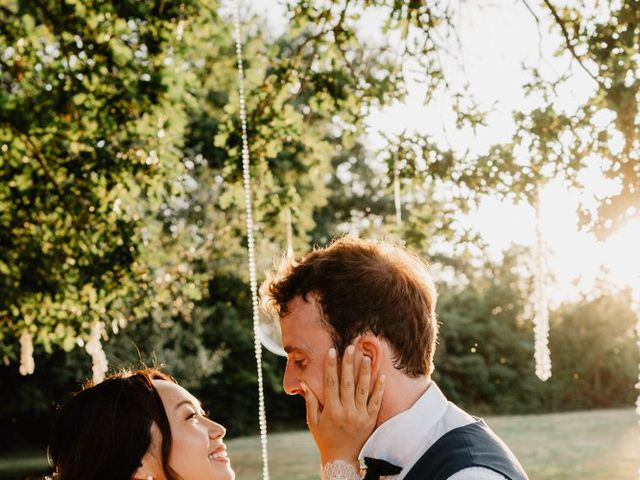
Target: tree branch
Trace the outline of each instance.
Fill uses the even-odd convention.
[[[543,37],[541,29],[542,22],[527,0],[521,0],[522,2],[533,17],[534,17],[536,24],[538,35],[538,48],[539,62],[542,58],[542,39]]]
[[[288,83],[293,72],[300,67],[304,47],[311,42],[315,42],[319,40],[324,36],[341,28],[346,16],[351,0],[347,0],[336,23],[326,28],[327,20],[323,18],[323,22],[318,32],[305,38],[296,48],[292,55],[288,59],[292,67],[286,73],[286,75],[278,79],[278,86],[282,88]],[[258,118],[269,103],[280,93],[280,89],[276,89],[271,95],[266,95],[250,113],[250,123],[255,123],[256,118]]]
[[[567,29],[564,21],[560,16],[550,0],[544,0],[544,3],[550,11],[556,22],[560,28],[566,45],[573,57],[579,64],[582,68],[601,88],[606,89],[605,85],[585,66],[580,55],[577,54],[571,40],[570,35]]]

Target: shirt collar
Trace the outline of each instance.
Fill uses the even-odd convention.
[[[424,449],[425,442],[429,437],[429,432],[444,414],[447,408],[448,402],[444,395],[435,383],[431,382],[424,394],[408,409],[387,420],[374,431],[365,444],[360,453],[360,459],[367,457],[382,459],[403,467],[403,474],[412,466],[406,463],[416,458],[418,450]]]

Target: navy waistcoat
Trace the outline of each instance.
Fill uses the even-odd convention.
[[[417,462],[403,480],[445,480],[456,473],[464,469],[474,467],[482,467],[495,471],[510,480],[528,480],[527,475],[515,456],[509,449],[491,430],[483,420],[479,419],[475,422],[449,431],[434,443]]]

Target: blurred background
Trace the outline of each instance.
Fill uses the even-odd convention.
[[[430,260],[440,293],[438,313],[442,325],[434,377],[449,399],[475,414],[487,416],[523,462],[531,478],[633,479],[640,464],[637,418],[633,410],[640,357],[635,329],[640,317],[640,92],[640,3],[636,0],[398,1],[380,0],[243,0],[240,5],[259,282],[275,260],[290,250],[299,255],[342,234],[395,239]],[[236,57],[232,1],[0,0],[0,479],[34,478],[47,470],[46,448],[52,413],[98,369],[160,364],[198,397],[213,417],[227,427],[237,478],[260,478],[256,379],[247,256]],[[305,428],[303,400],[285,396],[280,382],[286,360],[264,351],[263,367],[274,479],[316,479],[318,460]],[[534,372],[534,320],[548,313],[552,377],[543,383]]]

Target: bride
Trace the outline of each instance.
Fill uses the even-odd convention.
[[[170,376],[157,369],[124,371],[112,375],[97,385],[88,384],[61,408],[54,422],[49,448],[49,456],[54,468],[53,479],[59,480],[233,480],[235,476],[223,439],[227,430],[203,412],[199,401]],[[327,355],[325,367],[325,391],[330,399],[322,410],[310,389],[306,389],[307,422],[315,441],[322,451],[323,477],[327,480],[356,475],[359,451],[374,428],[384,389],[384,379],[379,379],[370,395],[370,365],[364,362],[357,376],[344,360],[340,379],[335,355]]]

